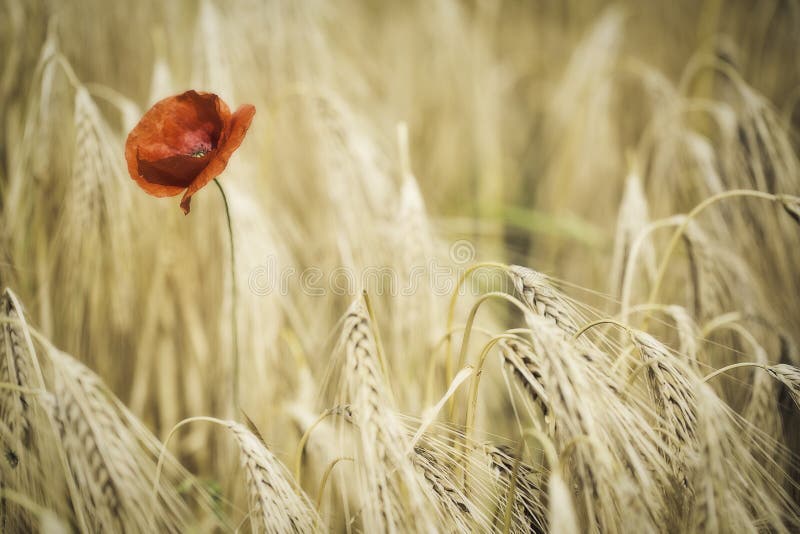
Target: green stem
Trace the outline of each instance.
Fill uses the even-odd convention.
[[[236,274],[235,249],[233,231],[229,205],[225,192],[220,182],[215,177],[214,182],[220,192],[224,205],[229,237],[230,251],[231,285],[231,300],[232,304],[231,319],[233,354],[233,366],[232,389],[234,413],[238,413],[240,409],[239,378],[239,354],[237,310],[237,291]]]

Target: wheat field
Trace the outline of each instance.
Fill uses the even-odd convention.
[[[393,2],[258,0],[100,1],[0,0],[0,531],[5,532],[316,532],[791,533],[800,529],[800,9],[795,2],[699,2],[448,0]],[[176,198],[151,198],[135,185],[125,165],[125,138],[153,102],[190,89],[214,92],[233,107],[247,103],[258,109],[252,127],[215,187],[202,189],[185,217]]]

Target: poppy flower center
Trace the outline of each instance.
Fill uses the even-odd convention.
[[[180,142],[174,145],[177,153],[194,158],[202,158],[208,155],[216,147],[219,134],[218,132],[210,131],[204,128],[195,128],[182,133]]]

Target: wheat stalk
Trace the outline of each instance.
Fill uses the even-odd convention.
[[[22,492],[41,504],[50,502],[49,494],[43,482],[47,477],[39,471],[49,463],[40,456],[40,443],[33,443],[42,419],[35,414],[36,404],[26,391],[42,384],[41,373],[26,330],[27,326],[18,300],[10,289],[6,289],[0,298],[0,329],[2,333],[0,341],[0,382],[5,386],[0,388],[0,421],[3,427],[0,433],[4,447],[4,456],[0,479],[0,488]],[[25,510],[6,502],[4,494],[0,503],[0,519],[3,530],[25,530],[31,528],[30,518]],[[59,488],[58,484],[53,484],[50,488]]]
[[[31,366],[30,357],[23,336],[21,326],[15,323],[21,320],[21,315],[12,299],[12,295],[7,289],[0,298],[0,317],[9,321],[3,323],[0,327],[2,338],[0,342],[0,382],[7,384],[13,384],[21,388],[27,388],[34,385],[28,380],[31,373]],[[5,388],[0,391],[0,418],[6,425],[13,439],[26,448],[30,447],[31,432],[30,411],[29,401],[25,393]],[[6,448],[6,458],[9,459],[19,455],[12,449]]]
[[[427,486],[415,469],[412,460],[405,455],[408,448],[407,438],[390,410],[392,399],[380,369],[381,365],[364,300],[358,299],[351,306],[346,314],[340,343],[345,354],[344,384],[347,397],[352,405],[354,417],[360,436],[360,445],[356,460],[360,482],[369,498],[364,506],[364,525],[370,530],[395,532],[401,527],[405,530],[429,530],[436,523],[429,506],[436,501],[433,492],[426,491]]]
[[[567,482],[577,487],[575,506],[584,523],[583,528],[613,531],[648,528],[663,521],[665,506],[662,495],[655,492],[655,488],[667,483],[667,467],[662,459],[663,445],[642,416],[642,407],[636,402],[624,401],[613,385],[614,380],[594,357],[587,357],[583,346],[577,346],[550,321],[541,318],[531,323],[532,350],[540,362],[550,412],[549,433],[568,474]],[[630,512],[621,516],[616,510],[623,506]]]
[[[691,483],[695,490],[696,497],[691,518],[693,528],[703,532],[747,529],[754,532],[758,529],[766,528],[778,532],[789,532],[798,527],[798,519],[792,511],[794,505],[777,480],[770,473],[776,470],[775,460],[752,452],[759,449],[752,442],[754,438],[752,432],[747,432],[738,415],[732,412],[707,384],[699,384],[696,388],[698,421],[698,454],[694,456]]]
[[[625,278],[634,274],[625,272],[638,231],[649,221],[649,212],[648,203],[642,185],[642,178],[636,158],[631,154],[628,159],[629,172],[625,180],[623,195],[619,205],[614,242],[614,249],[611,267],[611,292],[615,295],[621,294]],[[646,275],[651,279],[655,269],[655,251],[651,242],[644,242],[642,252]]]
[[[499,343],[501,355],[505,364],[513,371],[514,375],[530,396],[532,401],[540,407],[543,416],[547,417],[549,413],[547,393],[543,384],[543,379],[540,367],[535,355],[527,345],[514,340],[504,340]]]
[[[228,427],[236,438],[241,454],[241,464],[245,471],[249,490],[250,518],[253,532],[264,532],[278,534],[286,532],[295,532],[302,533],[311,532],[324,527],[312,503],[301,490],[296,489],[288,471],[274,456],[260,439],[244,426],[238,423],[229,422]]]
[[[800,409],[800,369],[792,365],[786,364],[779,364],[767,367],[767,372],[785,386],[798,409]]]
[[[242,400],[271,439],[269,447],[231,422],[248,486],[221,470],[214,512],[240,511],[252,496],[252,529],[321,530],[322,520],[277,460],[279,451],[305,450],[286,429],[295,398],[301,434],[322,408],[344,405],[337,441],[329,419],[310,441],[309,467],[352,456],[353,465],[339,466],[324,520],[346,532],[541,530],[560,532],[798,532],[797,490],[799,373],[797,357],[776,358],[771,331],[786,331],[786,343],[799,341],[799,223],[796,68],[796,16],[788,2],[736,3],[706,2],[700,10],[638,9],[631,0],[602,13],[578,1],[557,7],[523,2],[345,3],[202,0],[190,21],[180,6],[86,1],[0,0],[0,276],[19,289],[42,332],[89,363],[84,367],[53,351],[39,374],[21,307],[0,298],[0,531],[46,530],[36,509],[51,510],[77,530],[206,532],[223,528],[206,507],[190,505],[179,483],[194,483],[173,465],[154,499],[141,497],[152,480],[153,451],[161,446],[145,425],[161,430],[187,415],[217,412],[226,396],[213,355],[231,333],[217,326],[227,313],[213,276],[220,255],[208,209],[184,219],[137,190],[122,166],[122,142],[142,113],[122,102],[152,103],[187,83],[260,108],[252,130],[225,178],[238,228],[239,275],[276,256],[280,269],[386,266],[411,285],[436,272],[454,236],[475,238],[475,251],[511,277],[517,299],[506,294],[501,313],[484,307],[472,338],[510,336],[506,302],[520,303],[527,327],[498,344],[504,374],[474,366],[484,380],[469,398],[467,427],[437,425],[438,411],[417,413],[442,395],[455,405],[462,370],[451,359],[454,308],[439,316],[440,296],[424,287],[406,300],[383,294],[374,301],[382,316],[386,355],[369,309],[347,314],[339,358],[329,358],[329,341],[350,298],[321,278],[314,296],[290,287],[255,296],[240,284]],[[652,319],[634,339],[578,336],[585,312],[608,323],[622,294],[621,330],[633,309],[667,312],[678,329]],[[538,467],[539,449],[478,453],[469,439],[478,410],[483,431],[504,442],[528,437],[531,425],[553,443],[548,472]],[[771,323],[751,335],[708,339],[693,326],[720,314],[758,315]],[[226,450],[202,428],[180,442],[179,454],[205,475],[223,460]],[[293,396],[304,373],[320,377],[328,364],[343,373],[327,392]],[[554,279],[508,263],[534,259],[549,273],[573,281],[586,298],[580,303],[561,294]],[[760,367],[704,387],[699,368]],[[643,291],[683,307],[635,306]],[[154,28],[155,46],[129,39],[130,28]],[[688,33],[699,37],[655,52],[652,44]],[[398,116],[409,122],[398,131],[400,151],[394,151],[389,129]],[[738,44],[714,36],[732,27],[745,29]],[[427,345],[446,332],[446,361]],[[88,367],[134,407],[132,416]],[[311,467],[304,473],[310,488],[325,487]],[[474,349],[467,332],[462,342],[462,365]],[[675,264],[682,243],[689,266]],[[589,234],[615,238],[596,245]],[[464,272],[457,256],[446,267]],[[757,355],[744,364],[739,350]]]
[[[540,486],[542,474],[533,467],[524,463],[510,447],[502,445],[498,446],[488,444],[482,447],[490,469],[494,476],[503,482],[505,490],[501,489],[496,496],[496,515],[502,516],[509,505],[508,499],[513,478],[514,491],[511,505],[512,520],[510,532],[547,532],[547,503],[545,495]]]
[[[513,265],[507,270],[515,288],[529,308],[534,312],[550,320],[569,335],[574,335],[578,329],[577,324],[564,301],[558,293],[548,282],[545,276],[526,267]]]
[[[101,380],[87,368],[67,354],[51,349],[48,354],[54,368],[54,396],[51,402],[51,413],[68,461],[70,472],[80,493],[80,499],[73,501],[73,506],[82,508],[91,521],[94,528],[108,532],[149,532],[155,529],[167,532],[180,532],[187,528],[191,516],[185,503],[170,485],[163,485],[158,493],[162,500],[153,508],[150,496],[156,464],[152,455],[152,445],[144,449],[141,444],[152,443],[153,438],[134,428],[130,428],[107,395]]]
[[[427,483],[437,498],[437,505],[440,509],[440,513],[447,518],[447,523],[453,525],[457,531],[468,531],[474,527],[478,513],[471,501],[458,486],[451,473],[437,458],[434,452],[418,444],[414,449],[413,463],[415,467]]]
[[[694,393],[696,379],[681,367],[680,363],[668,350],[664,345],[645,332],[633,331],[633,338],[640,351],[643,363],[646,367],[648,387],[657,412],[665,427],[662,433],[664,440],[669,444],[671,451],[670,457],[676,476],[681,484],[688,486],[685,463],[690,452],[695,446],[696,438],[697,415],[695,411],[696,401]]]

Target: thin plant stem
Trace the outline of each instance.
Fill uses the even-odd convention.
[[[316,502],[316,506],[319,511],[322,501],[324,491],[328,480],[334,468],[339,462],[344,461],[348,461],[353,462],[355,461],[353,457],[338,457],[329,464],[326,469],[321,480],[318,490]]]
[[[313,431],[324,419],[333,414],[333,409],[325,409],[318,417],[307,429],[302,436],[296,448],[293,473],[296,481],[300,482],[302,458],[305,446]]]
[[[521,463],[521,456],[524,444],[522,440],[517,448],[511,475],[511,482],[509,486],[506,504],[504,514],[502,533],[507,534],[510,532],[511,522],[516,498],[516,494],[519,476],[519,467]]]
[[[648,369],[655,365],[664,361],[669,358],[663,354],[646,361],[639,363],[632,373],[631,372],[627,379],[621,394],[622,399],[626,399],[628,390],[634,383],[644,370]]]
[[[509,339],[525,342],[525,340],[514,334],[504,333],[494,337],[486,343],[481,351],[469,388],[467,400],[467,408],[464,439],[464,463],[463,467],[464,475],[464,494],[469,497],[468,472],[468,456],[467,451],[474,432],[474,426],[477,409],[479,386],[481,377],[486,359],[491,350],[500,342],[504,340]]]
[[[431,348],[428,368],[427,373],[426,386],[425,405],[430,405],[433,401],[435,384],[436,364],[438,363],[437,356],[438,351],[446,344],[447,340],[460,331],[464,330],[464,325],[460,325],[455,327],[442,336]],[[473,331],[481,333],[490,338],[496,334],[484,328],[473,326]],[[507,333],[524,333],[528,330],[520,328],[507,331]]]
[[[641,249],[644,245],[646,241],[654,231],[671,226],[679,226],[683,221],[686,215],[677,215],[650,223],[638,232],[632,243],[623,272],[621,292],[621,308],[620,317],[627,318],[631,300],[632,288],[637,260]]]
[[[221,426],[228,427],[226,421],[216,418],[204,416],[195,416],[183,420],[174,425],[168,434],[162,445],[158,458],[155,476],[153,484],[152,501],[153,507],[155,508],[158,500],[159,488],[159,482],[167,452],[169,443],[174,434],[182,427],[192,422],[203,421],[213,423]]]
[[[648,299],[648,304],[655,304],[672,254],[676,248],[682,236],[691,222],[697,215],[708,207],[721,200],[736,197],[750,197],[773,201],[778,201],[781,197],[779,196],[754,190],[739,189],[726,191],[713,196],[706,199],[690,211],[680,225],[674,232],[659,266],[655,280]]]
[[[703,382],[707,382],[713,378],[721,374],[737,368],[746,367],[756,367],[761,368],[766,370],[768,368],[764,365],[756,362],[742,362],[738,363],[732,364],[716,370],[704,377]]]
[[[471,441],[474,430],[474,425],[478,404],[478,395],[480,380],[482,374],[486,359],[491,349],[501,341],[509,339],[526,343],[526,340],[516,335],[505,333],[494,337],[484,346],[480,354],[469,388],[466,420],[465,427],[465,445]]]
[[[229,237],[230,253],[231,283],[231,300],[232,304],[231,319],[231,323],[233,355],[232,389],[234,413],[239,413],[240,409],[239,376],[239,369],[240,365],[239,354],[238,332],[237,309],[237,292],[236,273],[235,250],[233,231],[229,205],[225,192],[220,182],[215,177],[214,182],[220,192],[224,205]]]
[[[524,313],[529,313],[528,308],[520,301],[507,293],[499,292],[491,292],[482,295],[475,303],[470,311],[465,327],[458,359],[458,368],[462,368],[466,360],[470,336],[474,321],[477,313],[482,304],[490,299],[498,299],[507,301],[514,305]],[[455,403],[455,399],[451,398],[449,402],[449,407],[448,420],[454,423]],[[448,356],[448,363],[451,359],[450,354]]]
[[[407,454],[411,453],[421,437],[434,422],[447,401],[454,396],[459,387],[473,374],[474,370],[473,366],[467,365],[457,374],[450,386],[437,404],[426,409],[423,413],[423,417],[421,423],[409,444]]]
[[[522,435],[523,439],[528,436],[532,437],[538,441],[542,447],[542,451],[552,473],[552,471],[558,468],[559,458],[555,446],[549,436],[545,433],[535,428],[530,428],[523,431]]]
[[[614,319],[608,318],[604,318],[591,322],[584,326],[577,332],[573,335],[573,340],[577,340],[582,335],[589,330],[599,325],[608,324],[617,326],[624,330],[630,334],[630,327],[621,322]]]
[[[495,262],[482,262],[473,265],[466,269],[460,276],[453,291],[448,308],[447,325],[446,329],[447,333],[452,331],[455,314],[455,310],[459,294],[460,289],[470,274],[481,268],[497,268],[506,271],[510,268],[506,264]],[[445,352],[446,362],[446,384],[451,382],[455,373],[454,363],[452,357],[452,339],[448,336],[446,340],[446,348]]]

